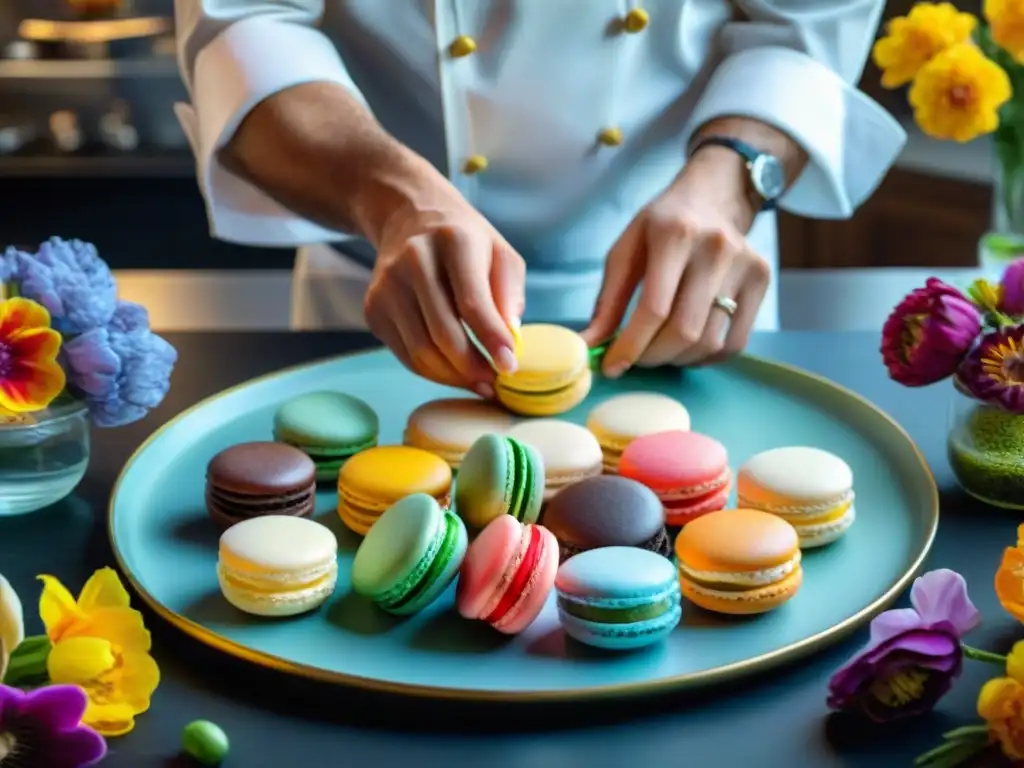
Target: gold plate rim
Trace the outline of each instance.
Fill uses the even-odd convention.
[[[206,405],[249,386],[265,382],[316,366],[380,352],[380,347],[316,359],[255,377],[209,396],[182,411],[155,430],[127,459],[112,488],[107,511],[108,538],[119,570],[150,609],[169,624],[207,646],[241,660],[282,673],[330,684],[341,685],[365,691],[439,700],[512,703],[585,702],[620,697],[648,696],[699,688],[768,670],[798,660],[846,637],[894,602],[920,572],[933,545],[939,522],[939,494],[933,475],[923,454],[903,427],[884,411],[863,396],[823,376],[790,364],[747,353],[740,357],[752,362],[823,385],[871,410],[891,427],[907,445],[928,482],[930,514],[924,544],[908,569],[882,595],[867,606],[829,629],[771,652],[707,670],[639,683],[624,683],[583,688],[536,691],[510,691],[449,688],[395,682],[325,670],[248,648],[193,621],[166,607],[142,586],[128,568],[119,549],[114,531],[114,507],[123,479],[137,458],[172,426]]]

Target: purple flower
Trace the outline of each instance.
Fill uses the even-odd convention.
[[[1005,270],[1000,280],[1000,293],[999,310],[1007,315],[1014,316],[1024,316],[1024,259],[1019,259],[1012,262]]]
[[[926,287],[913,291],[894,309],[883,326],[881,350],[883,361],[892,379],[905,386],[921,386],[931,384],[952,374],[971,347],[981,330],[981,319],[977,308],[960,291],[932,277],[926,282]]]
[[[120,426],[142,418],[163,400],[170,386],[170,376],[177,358],[176,350],[165,340],[150,330],[148,314],[143,306],[120,300],[108,325],[90,330],[65,342],[63,351],[70,387],[83,397],[90,410],[94,423],[103,427]]]
[[[113,315],[116,299],[116,286],[112,273],[93,245],[77,240],[65,241],[55,237],[40,245],[36,254],[27,254],[10,248],[5,254],[7,276],[4,281],[17,283],[21,295],[42,304],[50,313],[54,328],[66,335],[76,335],[107,324]]]
[[[106,744],[102,736],[80,723],[89,699],[80,687],[71,685],[56,685],[44,687],[28,693],[0,684],[0,765],[6,765],[8,760],[15,766],[45,766],[49,768],[83,768],[97,764],[106,754]]]
[[[965,581],[961,575],[948,569],[940,569],[925,574],[915,580],[911,592],[912,608],[888,610],[872,620],[868,645],[833,676],[829,683],[828,707],[835,709],[859,713],[877,722],[885,722],[919,714],[931,709],[950,688],[953,680],[960,674],[963,655],[960,638],[980,623],[980,614],[969,599]]]
[[[954,385],[966,395],[1014,413],[1024,413],[1024,325],[1000,329],[986,334],[961,364],[954,379]]]

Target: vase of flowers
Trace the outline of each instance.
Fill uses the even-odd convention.
[[[177,354],[170,344],[150,330],[147,311],[139,305],[119,299],[112,272],[91,244],[52,238],[33,251],[10,247],[0,257],[0,516],[26,513],[51,505],[71,493],[86,473],[90,451],[90,426],[115,427],[138,420],[165,398]]]
[[[893,89],[908,86],[908,99],[913,109],[915,121],[923,133],[936,139],[966,142],[991,133],[996,156],[992,227],[979,241],[979,262],[983,267],[1002,266],[1024,254],[1024,5],[1014,0],[984,0],[981,17],[960,11],[949,2],[916,4],[906,16],[892,19],[873,49],[873,59],[882,72],[882,87]]]
[[[881,353],[890,378],[908,387],[926,386],[950,378],[954,391],[950,414],[947,447],[950,464],[962,488],[972,495],[995,506],[1024,510],[1024,258],[1010,264],[997,285],[980,278],[963,291],[932,277],[925,286],[910,293],[896,306],[883,327]]]

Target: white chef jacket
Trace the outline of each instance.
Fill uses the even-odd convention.
[[[226,170],[216,157],[248,112],[260,101],[288,87],[315,80],[338,83],[360,99],[391,134],[433,163],[524,257],[528,266],[526,320],[586,321],[592,312],[608,250],[638,211],[668,185],[682,167],[689,136],[706,121],[723,116],[750,117],[774,125],[798,141],[810,155],[808,167],[780,201],[780,208],[814,218],[846,218],[875,189],[905,142],[905,134],[888,112],[855,88],[879,22],[882,0],[463,0],[175,0],[179,59],[191,102],[175,108],[194,151],[213,236],[235,243],[299,247],[293,297],[294,327],[363,327],[362,302],[375,255],[365,242],[305,220]],[[777,267],[776,219],[761,213],[748,236],[752,247]],[[779,308],[774,288],[761,307],[757,328],[776,329]],[[623,30],[623,18],[644,11],[650,23],[638,31]],[[450,44],[462,35],[476,43],[470,55],[454,56]],[[612,127],[622,134],[618,146],[601,144],[599,134]],[[471,174],[466,161],[475,156],[487,159],[487,169]]]

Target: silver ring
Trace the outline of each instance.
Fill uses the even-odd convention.
[[[728,297],[718,296],[713,301],[713,306],[722,310],[730,317],[734,316],[738,308],[736,301]]]

